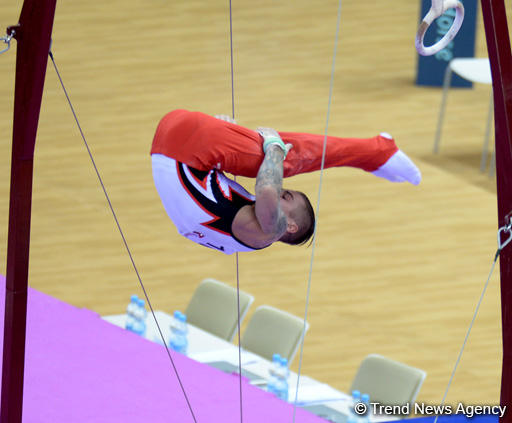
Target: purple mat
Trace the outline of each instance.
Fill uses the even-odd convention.
[[[77,308],[29,288],[23,422],[29,423],[136,422],[164,423],[185,423],[194,421],[164,348],[104,321],[91,311]],[[194,361],[180,354],[173,353],[174,361],[198,423],[235,423],[240,422],[239,387],[238,377]],[[243,421],[249,423],[292,422],[293,406],[252,385],[243,380]],[[295,422],[300,423],[326,422],[321,419],[297,407]],[[3,329],[5,295],[5,278],[0,275],[0,322]]]

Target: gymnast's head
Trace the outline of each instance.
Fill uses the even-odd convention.
[[[311,238],[314,232],[315,226],[315,216],[313,208],[309,200],[305,194],[299,191],[287,190],[284,189],[281,194],[280,206],[287,218],[287,231],[280,239],[281,242],[293,245],[302,245],[308,242]]]

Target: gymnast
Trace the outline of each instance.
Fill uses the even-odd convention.
[[[314,233],[315,221],[314,211],[305,193],[282,188],[282,178],[321,169],[324,136],[304,133],[280,132],[270,128],[260,128],[256,131],[238,125],[229,116],[219,115],[214,117],[198,112],[176,110],[165,115],[158,125],[151,148],[151,156],[154,182],[165,209],[181,235],[195,242],[228,254],[262,249],[277,241],[295,245],[305,244]],[[324,168],[344,166],[357,167],[394,182],[409,182],[417,186],[422,178],[420,172],[411,160],[398,148],[390,135],[383,133],[368,139],[327,137]],[[256,178],[254,196],[240,185],[223,173]]]

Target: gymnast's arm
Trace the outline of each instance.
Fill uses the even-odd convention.
[[[272,145],[267,148],[264,159],[258,171],[255,188],[256,199],[255,204],[255,214],[262,231],[266,234],[273,235],[278,239],[286,232],[287,224],[286,218],[280,206],[280,199],[282,188],[283,171],[284,151],[278,145]]]

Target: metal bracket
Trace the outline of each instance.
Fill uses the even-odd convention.
[[[499,251],[500,251],[507,245],[512,241],[512,222],[510,222],[504,226],[500,228],[499,228],[497,236],[498,244]],[[501,233],[508,233],[508,238],[507,236],[503,242],[502,240]]]
[[[10,49],[10,43],[12,38],[15,38],[16,33],[16,29],[20,27],[19,23],[18,25],[8,27],[7,29],[7,33],[4,37],[0,37],[0,41],[2,41],[8,46],[4,48],[4,49],[0,51],[0,54],[4,53]]]

